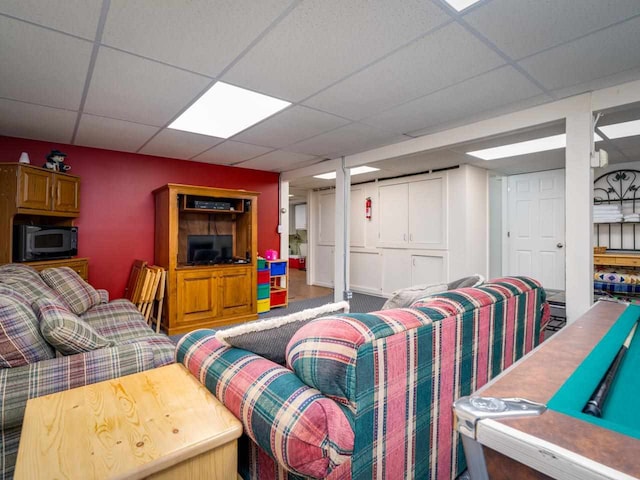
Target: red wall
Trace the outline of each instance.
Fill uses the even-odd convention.
[[[122,297],[133,259],[141,259],[154,263],[154,207],[153,190],[168,183],[173,183],[249,190],[261,192],[258,198],[258,244],[260,255],[267,249],[279,250],[278,219],[278,184],[279,174],[275,173],[99,149],[0,136],[1,162],[17,162],[21,152],[26,151],[29,155],[32,165],[42,166],[48,153],[55,148],[67,154],[66,163],[72,166],[70,173],[81,177],[81,213],[75,223],[79,228],[79,257],[89,257],[89,281],[94,287],[107,289],[112,299]]]

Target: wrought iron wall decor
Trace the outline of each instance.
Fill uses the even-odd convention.
[[[594,180],[594,205],[605,204],[618,204],[624,214],[640,213],[640,171],[636,170],[622,169],[603,174]],[[605,246],[611,251],[632,250],[638,250],[637,236],[637,228],[640,222],[636,221],[621,221],[618,222],[595,223],[596,246]]]

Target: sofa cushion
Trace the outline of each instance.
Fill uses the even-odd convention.
[[[383,305],[382,310],[398,308],[404,308],[408,307],[417,300],[448,290],[448,284],[444,283],[437,284],[424,284],[397,290],[393,292],[390,298]]]
[[[29,304],[41,297],[47,297],[53,299],[60,298],[59,294],[47,285],[34,268],[21,264],[5,264],[0,267],[0,284],[15,291],[28,300]]]
[[[241,349],[229,348],[216,339],[213,330],[198,330],[185,335],[177,346],[177,359],[197,378],[243,423],[244,432],[269,455],[290,471],[298,475],[315,478],[325,478],[340,465],[349,460],[354,448],[353,416],[349,412],[316,390],[304,384],[293,372],[266,359]]]
[[[20,300],[14,296],[0,294],[0,367],[16,367],[48,359],[54,358],[54,351],[45,341],[38,328],[38,320],[30,306],[24,301]]]
[[[79,316],[92,307],[101,303],[101,296],[95,289],[81,278],[74,270],[69,267],[59,267],[42,270],[41,276],[47,284],[57,292],[58,292],[73,313]]]
[[[130,301],[125,299],[118,299],[105,304],[101,304],[94,307],[84,314],[82,318],[98,332],[105,337],[118,343],[130,339],[147,337],[154,332],[148,325],[144,317]]]
[[[225,329],[218,330],[215,335],[218,340],[227,345],[253,352],[276,363],[284,365],[286,361],[285,353],[287,344],[298,329],[312,320],[334,313],[349,311],[349,302],[332,303],[294,313],[289,315],[251,322]]]
[[[112,346],[115,344],[97,332],[89,325],[71,312],[61,303],[45,298],[34,301],[33,306],[40,320],[40,331],[47,342],[64,355],[69,355],[91,351]]]

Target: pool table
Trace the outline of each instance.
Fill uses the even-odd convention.
[[[621,365],[605,405],[602,418],[596,418],[582,413],[582,409],[632,328],[640,317],[640,306],[600,301],[581,317],[561,330],[477,392],[473,396],[504,399],[521,398],[541,404],[541,413],[508,418],[480,413],[470,421],[457,404],[458,429],[461,433],[470,470],[473,480],[489,478],[498,480],[527,479],[640,479],[640,333],[634,337]]]

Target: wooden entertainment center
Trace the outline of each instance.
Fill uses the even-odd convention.
[[[257,220],[258,192],[173,184],[168,184],[155,190],[155,264],[167,268],[167,294],[164,326],[169,335],[184,333],[199,328],[210,328],[227,324],[257,319]],[[188,237],[197,235],[231,237],[233,251],[221,261],[212,257],[207,261],[194,261],[188,257]]]
[[[80,213],[80,177],[53,171],[26,164],[14,163],[0,163],[0,264],[13,262],[13,225],[40,225],[71,226]],[[26,263],[38,270],[54,267],[69,266],[79,273],[86,280],[88,276],[88,262],[86,258],[70,258],[66,259],[46,260]]]

